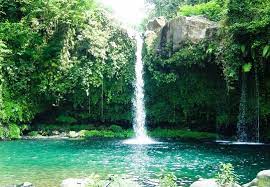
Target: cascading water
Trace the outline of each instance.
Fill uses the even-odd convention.
[[[142,50],[143,44],[143,40],[140,35],[137,32],[136,37],[137,46],[136,57],[135,72],[136,76],[135,85],[135,92],[133,102],[134,111],[133,128],[135,133],[135,137],[136,138],[125,141],[125,143],[130,144],[148,144],[155,143],[152,139],[148,137],[147,132],[145,125],[145,120],[146,116],[144,102],[144,88],[143,71]]]
[[[256,113],[257,117],[256,122],[256,142],[260,142],[260,98],[259,85],[258,70],[256,66],[255,68],[255,80],[256,96]]]
[[[247,91],[246,78],[247,78],[245,73],[243,71],[242,76],[242,82],[240,103],[239,108],[239,112],[237,128],[238,140],[240,142],[247,142],[248,139],[247,134],[247,99]]]

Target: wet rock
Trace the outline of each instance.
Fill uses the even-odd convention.
[[[68,137],[71,138],[76,138],[80,137],[79,133],[78,133],[74,131],[70,131],[68,134]]]
[[[52,131],[52,135],[60,135],[60,132],[58,131]]]
[[[243,187],[254,187],[258,186],[258,179],[256,178],[254,179],[250,182],[246,184],[243,185]]]

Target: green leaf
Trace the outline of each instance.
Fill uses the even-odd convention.
[[[251,63],[247,63],[245,64],[244,64],[242,68],[243,68],[243,72],[247,72],[245,73],[250,72],[251,68],[252,68],[252,64]]]
[[[270,45],[266,45],[263,50],[263,57],[266,57],[269,51]],[[268,56],[269,56],[269,55],[268,54]]]
[[[245,45],[241,45],[240,49],[241,48],[242,53],[245,53],[246,48]]]

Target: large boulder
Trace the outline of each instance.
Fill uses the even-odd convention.
[[[164,27],[161,30],[159,36],[159,40],[157,44],[157,50],[161,52],[168,48],[168,47],[173,50],[171,51],[176,51],[180,49],[182,44],[187,41],[189,41],[193,43],[196,43],[202,40],[207,39],[211,39],[215,36],[216,36],[218,31],[219,25],[215,22],[209,20],[204,17],[200,16],[194,16],[188,17],[184,16],[180,16],[166,23]]]
[[[163,17],[160,17],[156,18],[148,22],[147,26],[147,30],[150,31],[158,32],[161,28],[165,26],[166,22],[166,19]]]
[[[80,136],[80,134],[74,131],[70,131],[68,134],[68,137],[71,138],[79,138]]]
[[[189,187],[221,187],[218,183],[216,179],[202,179],[198,181],[197,181],[190,185],[192,186]],[[231,184],[227,185],[222,187],[241,187],[240,185],[236,184]]]
[[[250,182],[242,186],[245,187],[270,187],[270,170],[264,170],[258,173],[256,178]]]
[[[219,187],[219,186],[216,181],[215,179],[203,179],[198,181],[197,181],[190,185],[192,186],[189,187]]]

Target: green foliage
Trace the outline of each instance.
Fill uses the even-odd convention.
[[[197,15],[202,15],[209,19],[213,21],[220,21],[222,17],[226,11],[226,7],[222,7],[216,0],[211,0],[211,1],[204,3],[193,5],[187,5],[181,6],[178,12],[178,15],[188,16]]]
[[[246,73],[251,71],[252,65],[251,63],[246,63],[248,64],[244,64],[242,68],[244,70],[242,71]]]
[[[11,139],[19,139],[20,137],[21,132],[19,127],[15,124],[10,124],[8,127],[8,138]]]
[[[6,131],[4,127],[2,126],[0,126],[0,140],[7,138],[6,137],[6,132],[4,131]]]
[[[122,127],[117,125],[112,125],[108,128],[112,131],[115,132],[119,132],[123,131]]]
[[[52,113],[53,122],[69,124],[93,121],[131,121],[131,115],[130,111],[132,94],[132,82],[134,78],[134,72],[133,68],[134,62],[135,46],[133,41],[119,25],[109,18],[110,16],[92,0],[71,1],[67,0],[49,0],[32,2],[28,0],[1,2],[0,11],[0,119],[2,125],[30,123],[38,114],[43,118],[50,118]]]
[[[39,135],[39,132],[37,131],[32,131],[28,133],[28,137],[29,136],[35,137]]]
[[[133,131],[131,130],[125,130],[118,132],[114,132],[110,130],[91,130],[89,131],[85,131],[84,135],[86,139],[87,138],[131,138],[133,135]]]
[[[219,171],[217,175],[217,180],[218,184],[222,187],[227,187],[225,186],[234,185],[232,184],[237,183],[238,178],[234,171],[234,169],[233,165],[229,163],[225,164],[226,163],[221,163],[220,166]]]
[[[177,182],[176,184],[177,177],[172,173],[166,173],[162,175],[159,180],[160,186],[161,187],[177,187]]]
[[[78,121],[76,119],[70,116],[63,115],[59,115],[61,116],[57,117],[56,122],[57,122],[61,124],[67,124],[68,125],[76,123]]]

